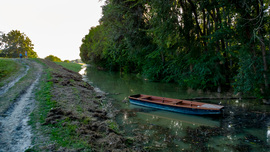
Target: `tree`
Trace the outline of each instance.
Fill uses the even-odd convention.
[[[62,62],[61,59],[55,56],[51,55],[48,56],[44,58],[47,60],[49,60],[53,62]]]
[[[105,52],[106,48],[105,40],[103,36],[104,35],[103,30],[104,30],[103,26],[98,26],[96,27],[92,27],[89,31],[89,32],[82,40],[83,43],[82,44],[80,48],[80,54],[81,58],[84,63],[94,63],[101,66],[105,66],[106,63],[102,63],[104,62],[103,56],[103,52]]]
[[[113,70],[118,70],[122,72],[140,71],[142,62],[145,58],[145,53],[143,48],[148,47],[150,43],[150,39],[146,34],[146,25],[144,21],[145,17],[144,18],[145,6],[145,2],[141,0],[136,1],[132,1],[106,0],[106,4],[103,8],[103,16],[100,20],[102,26],[104,30],[103,34],[105,34],[106,43],[104,43],[107,47],[103,51],[103,56],[107,59],[109,64],[106,66]],[[149,48],[146,50],[151,51]]]
[[[92,63],[98,63],[102,62],[101,66],[111,70],[115,70],[139,73],[150,80],[157,81],[175,82],[182,86],[190,88],[216,91],[221,92],[221,91],[232,90],[264,99],[270,99],[270,32],[269,1],[257,0],[245,0],[231,1],[221,0],[217,1],[209,0],[203,0],[199,1],[193,0],[178,1],[172,0],[106,0],[105,6],[103,6],[103,15],[100,21],[100,25],[90,30],[88,35],[83,39],[83,43],[81,47],[81,58],[85,61],[95,61]]]
[[[3,37],[4,33],[0,31],[0,35],[1,33],[0,38],[0,55],[3,48],[4,48]]]
[[[13,30],[6,34],[2,34],[0,40],[0,44],[2,51],[0,52],[0,56],[3,57],[14,58],[19,57],[19,54],[25,54],[26,51],[29,58],[36,58],[38,57],[36,52],[32,49],[34,49],[34,46],[29,38],[23,33],[17,30]]]

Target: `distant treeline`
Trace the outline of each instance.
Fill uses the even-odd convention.
[[[81,59],[70,60],[66,60],[62,61],[59,57],[52,55],[48,55],[50,56],[47,56],[43,59],[49,60],[53,62],[59,62],[74,63],[82,63]]]
[[[83,42],[80,48],[80,56],[84,62],[90,62],[109,70],[118,70],[124,72],[138,73],[154,81],[174,82],[184,87],[196,89],[225,91],[232,88],[235,92],[241,92],[256,96],[260,98],[269,98],[269,87],[270,75],[269,71],[270,59],[270,24],[269,1],[265,0],[221,0],[217,1],[203,0],[199,1],[191,0],[106,0],[103,10],[103,14],[99,26],[91,28],[88,35],[83,38]]]

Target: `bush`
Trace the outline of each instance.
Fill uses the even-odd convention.
[[[44,58],[47,60],[49,60],[53,62],[62,62],[61,59],[55,56],[51,55],[48,56]]]

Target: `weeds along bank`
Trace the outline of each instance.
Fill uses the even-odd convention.
[[[38,60],[44,67],[44,73],[38,90],[36,94],[37,107],[31,115],[31,119],[30,123],[33,127],[36,138],[33,139],[33,147],[27,150],[38,151],[102,151],[125,150],[130,151],[134,150],[138,151],[129,139],[125,139],[120,132],[117,125],[114,120],[114,117],[117,112],[107,103],[111,102],[105,96],[96,94],[92,86],[82,80],[82,76],[78,73],[74,72],[47,60]]]
[[[2,58],[0,58],[0,88],[4,86],[4,85],[12,80],[11,77],[14,76],[19,75],[19,73],[20,69],[24,69],[23,68],[22,64],[19,64],[17,60],[8,59]]]

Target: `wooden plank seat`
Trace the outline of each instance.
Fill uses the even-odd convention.
[[[148,99],[152,97],[150,96],[144,96],[139,98],[143,99]]]
[[[181,103],[183,102],[179,100],[175,100],[170,103],[176,105],[179,103]]]

